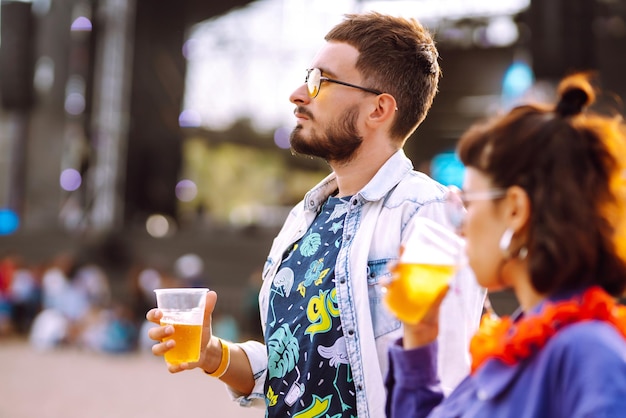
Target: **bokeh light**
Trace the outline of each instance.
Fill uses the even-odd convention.
[[[162,278],[160,273],[156,269],[148,268],[141,271],[138,277],[138,282],[140,287],[145,294],[152,296],[154,289],[162,287]]]
[[[92,29],[92,23],[87,17],[81,16],[77,18],[76,18],[72,24],[71,26],[71,30],[74,31],[91,31]]]
[[[61,188],[67,191],[74,191],[78,189],[82,183],[82,176],[77,170],[70,168],[63,170],[60,175],[60,184]]]
[[[194,278],[202,274],[204,267],[204,263],[202,259],[199,255],[193,253],[189,253],[181,256],[175,261],[174,268],[177,275],[181,278],[185,279],[190,278]]]
[[[66,96],[64,108],[65,108],[66,112],[72,115],[78,115],[82,114],[85,109],[85,98],[82,94],[78,93],[71,93]]]
[[[461,188],[462,186],[465,168],[454,151],[448,151],[438,154],[432,158],[430,168],[432,178],[446,186],[453,185]]]
[[[54,61],[51,57],[47,56],[41,56],[37,61],[35,65],[34,77],[33,82],[35,89],[39,92],[43,94],[49,92],[54,85],[55,73],[55,65]]]
[[[19,217],[13,210],[4,208],[0,210],[0,235],[9,235],[14,233],[19,227],[20,222]]]
[[[179,116],[179,127],[187,127],[189,128],[194,127],[198,127],[201,125],[202,121],[200,113],[196,111],[191,109],[187,109],[182,111]]]
[[[290,149],[290,136],[292,128],[284,127],[280,127],[275,130],[274,135],[274,141],[277,146],[282,149]]]
[[[513,44],[518,40],[519,34],[517,26],[510,16],[501,16],[491,19],[486,28],[486,36],[490,44],[494,46],[508,46]]]
[[[65,90],[65,100],[64,107],[67,113],[74,115],[79,115],[84,112],[86,104],[85,94],[86,88],[86,81],[82,76],[75,74],[70,76],[67,82]]]
[[[187,179],[183,179],[177,183],[175,189],[175,193],[178,199],[184,202],[189,202],[195,199],[197,195],[198,189],[196,184],[191,180]]]
[[[192,38],[187,40],[183,45],[182,52],[184,57],[188,60],[193,60],[195,56],[199,53],[199,49],[203,47],[199,41]]]
[[[502,94],[503,104],[506,109],[515,105],[516,105],[518,100],[522,99],[527,92],[531,89],[535,82],[533,70],[528,63],[521,61],[514,61],[507,69],[504,75],[502,83]]]
[[[176,227],[174,222],[172,218],[161,214],[154,214],[149,216],[146,222],[146,230],[150,236],[157,238],[161,238],[173,235],[175,233]]]

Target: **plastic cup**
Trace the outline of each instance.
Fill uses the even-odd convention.
[[[175,331],[173,335],[164,339],[164,341],[171,339],[175,340],[175,346],[165,353],[165,362],[172,364],[177,364],[189,362],[195,362],[199,360],[201,344],[203,319],[208,288],[169,288],[167,289],[155,289],[157,306],[163,313],[160,325],[172,325]]]
[[[392,279],[387,283],[384,301],[387,307],[397,318],[406,323],[414,324],[419,322],[428,311],[433,302],[440,296],[442,292],[446,292],[451,280],[464,258],[464,240],[446,227],[426,218],[419,218],[414,221],[414,228],[402,251],[398,262],[391,267]]]

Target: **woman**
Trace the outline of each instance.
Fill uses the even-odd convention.
[[[450,199],[453,208],[454,197],[461,199],[464,216],[460,229],[466,240],[466,256],[479,284],[491,291],[512,288],[521,308],[509,319],[486,315],[470,346],[473,364],[471,373],[445,400],[437,385],[436,369],[438,300],[419,325],[405,324],[404,338],[391,348],[387,413],[389,417],[626,417],[626,308],[616,303],[614,297],[623,295],[626,285],[626,135],[621,120],[583,111],[596,97],[587,76],[579,74],[564,79],[559,88],[559,103],[554,107],[531,105],[521,106],[498,118],[471,128],[460,140],[457,151],[466,168],[463,191],[451,192]]]

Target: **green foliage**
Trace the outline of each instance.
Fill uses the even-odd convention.
[[[183,145],[184,166],[182,177],[190,179],[198,185],[198,196],[191,202],[182,202],[180,208],[181,214],[191,216],[200,211],[208,213],[212,219],[222,222],[228,222],[235,216],[258,216],[258,209],[264,207],[291,206],[301,200],[305,192],[328,173],[321,171],[300,170],[287,165],[284,151],[274,147],[255,147],[239,143],[223,142],[211,145],[205,138],[188,138]]]
[[[294,369],[299,358],[299,345],[298,341],[294,336],[290,329],[288,324],[283,324],[270,338],[267,344],[270,355],[268,361],[268,370],[270,379],[276,377],[281,378]]]

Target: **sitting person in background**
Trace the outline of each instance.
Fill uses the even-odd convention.
[[[556,106],[527,105],[518,107],[495,119],[472,127],[460,140],[456,151],[466,168],[463,189],[449,192],[448,202],[466,240],[466,254],[479,284],[491,291],[509,288],[513,290],[521,308],[509,318],[486,315],[470,346],[473,361],[471,373],[445,400],[436,378],[438,319],[438,302],[434,304],[422,321],[415,325],[405,324],[403,338],[390,348],[390,370],[386,382],[388,390],[387,413],[389,417],[558,417],[626,417],[626,307],[619,305],[614,298],[624,294],[626,282],[626,136],[622,120],[584,110],[596,99],[588,75],[577,74],[564,79],[558,88],[559,100]]]

